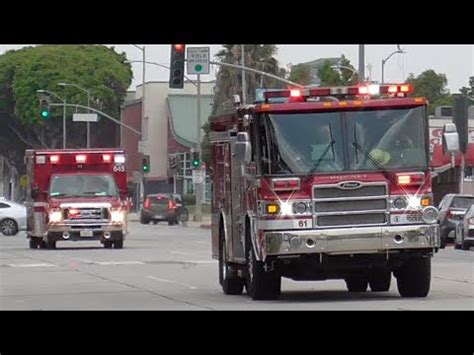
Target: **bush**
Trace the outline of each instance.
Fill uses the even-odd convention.
[[[187,205],[195,205],[196,201],[196,197],[195,195],[187,194],[185,195],[183,195],[183,202]]]

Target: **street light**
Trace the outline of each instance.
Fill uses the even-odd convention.
[[[68,83],[58,83],[59,86],[63,86],[64,87],[69,86],[74,87],[87,93],[87,106],[90,107],[90,91],[86,89],[85,89],[80,86],[76,84]],[[90,148],[90,122],[86,122],[87,124],[87,148]]]
[[[384,84],[384,67],[386,63],[393,55],[398,54],[404,54],[405,52],[400,47],[400,45],[397,45],[397,50],[391,53],[384,59],[382,59],[381,80],[381,84]]]
[[[65,99],[64,99],[57,94],[53,92],[46,90],[38,90],[35,92],[40,93],[51,95],[59,99],[63,104],[63,149],[66,149],[66,103]]]
[[[349,80],[353,80],[352,79],[355,74],[360,74],[356,70],[350,67],[341,65],[334,65],[330,67],[334,69],[345,69],[351,71],[353,73]]]

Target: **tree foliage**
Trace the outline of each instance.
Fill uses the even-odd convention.
[[[453,102],[452,98],[447,87],[447,83],[448,83],[446,75],[441,73],[437,73],[431,69],[427,69],[416,77],[411,73],[405,82],[407,82],[413,85],[414,89],[413,95],[416,96],[425,97],[429,102],[429,109],[428,107],[429,114],[434,114],[435,108],[437,106],[451,106]]]
[[[91,95],[91,106],[118,118],[120,111],[120,106],[132,79],[132,71],[124,53],[118,54],[114,49],[99,45],[41,45],[8,52],[0,56],[0,116],[1,126],[7,128],[0,131],[3,141],[14,139],[21,141],[23,146],[16,149],[43,147],[52,148],[61,146],[63,107],[51,107],[51,116],[47,121],[40,118],[38,90],[48,90],[56,93],[68,103],[87,105],[87,93],[74,87],[62,87],[57,84],[63,82],[75,84],[90,91]],[[85,125],[70,122],[75,109],[68,108],[67,113],[67,139],[69,147],[84,146],[85,138]],[[98,124],[92,124],[96,133],[101,136],[101,140],[110,143],[113,135],[107,135],[108,131],[115,129],[115,124],[103,118]],[[59,103],[61,101],[52,95],[51,102]]]

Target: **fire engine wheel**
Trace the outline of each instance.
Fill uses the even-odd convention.
[[[112,248],[112,245],[113,247],[112,241],[104,241],[104,248],[108,249]]]
[[[231,278],[228,271],[229,267],[227,260],[227,257],[224,246],[225,240],[221,231],[221,235],[219,245],[219,281],[223,291],[227,295],[238,295],[242,294],[243,288],[243,280],[236,278]]]
[[[46,242],[46,248],[49,249],[56,249],[56,241],[50,241]]]
[[[468,241],[464,241],[462,244],[461,248],[463,249],[461,250],[469,251],[471,246],[470,242]]]
[[[349,292],[366,292],[368,285],[368,280],[365,278],[357,276],[351,276],[345,279],[345,280],[347,288]]]
[[[391,282],[391,272],[384,272],[378,271],[380,272],[375,272],[369,277],[369,281],[370,288],[372,292],[385,292],[389,291]]]
[[[265,271],[264,263],[256,260],[255,253],[253,246],[249,246],[247,256],[247,266],[248,270],[246,284],[246,291],[253,300],[270,300],[279,298],[281,291],[281,276],[274,271]]]
[[[117,240],[113,242],[114,249],[122,249],[123,247],[123,240]]]
[[[431,260],[430,256],[425,258],[413,258],[406,261],[397,272],[397,284],[400,295],[405,298],[410,297],[426,297],[430,291],[431,275]]]

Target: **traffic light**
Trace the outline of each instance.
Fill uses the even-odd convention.
[[[185,44],[172,44],[171,47],[170,72],[169,88],[175,88],[182,89],[184,86],[184,75],[185,53]]]
[[[145,173],[149,173],[150,171],[150,159],[148,155],[144,155],[142,159],[142,172]]]
[[[193,151],[192,154],[192,167],[195,169],[199,169],[201,165],[200,153],[195,151]]]
[[[46,119],[48,119],[50,115],[50,107],[49,100],[45,98],[41,98],[43,99],[40,99],[40,112],[41,118]]]

